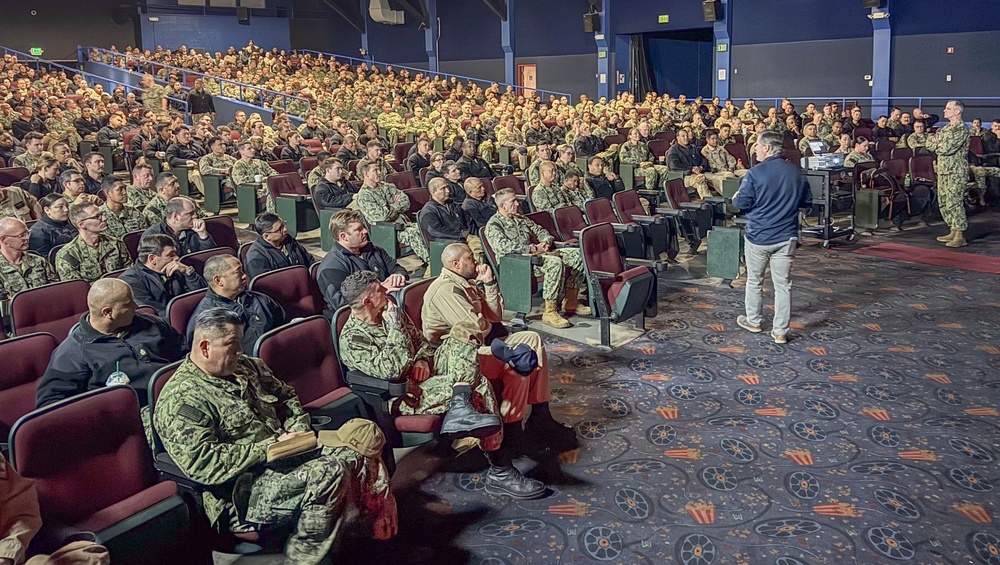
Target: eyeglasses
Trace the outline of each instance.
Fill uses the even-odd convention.
[[[98,220],[105,217],[105,213],[103,212],[99,212],[99,213],[93,216],[87,217],[82,219],[81,221],[96,220]]]
[[[30,238],[30,232],[27,230],[19,234],[0,234],[0,237],[11,237],[23,240]]]
[[[281,223],[279,226],[273,229],[264,232],[264,233],[269,234],[271,234],[287,232],[287,228],[285,224]]]
[[[64,185],[65,184],[69,184],[82,183],[84,182],[82,177],[75,177],[65,181]]]

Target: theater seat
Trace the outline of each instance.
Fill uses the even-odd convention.
[[[60,342],[50,333],[32,333],[0,341],[0,357],[3,361],[0,365],[0,445],[6,454],[6,442],[11,429],[17,420],[34,409],[37,386],[47,366],[52,353]]]
[[[225,247],[231,249],[233,253],[236,253],[240,246],[232,217],[227,215],[219,215],[211,217],[205,219],[206,228],[218,247]]]
[[[512,322],[515,326],[527,326],[526,316],[531,310],[532,296],[541,288],[542,276],[535,276],[533,267],[542,265],[542,257],[538,255],[512,253],[501,257],[497,256],[488,238],[485,227],[479,229],[479,236],[482,242],[487,261],[495,274],[505,303],[505,309],[515,312]]]
[[[656,210],[660,213],[671,214],[675,219],[678,232],[684,236],[693,249],[697,249],[713,223],[714,211],[710,204],[692,202],[682,179],[673,179],[665,183],[664,192],[666,197],[664,201],[665,207]]]
[[[184,256],[181,260],[181,262],[194,268],[199,275],[203,275],[205,263],[212,257],[220,255],[234,255],[237,251],[228,247],[217,247],[207,250],[189,254]]]
[[[440,430],[441,416],[435,415],[415,415],[393,416],[390,407],[390,401],[406,392],[408,378],[404,376],[397,380],[390,381],[374,377],[355,371],[345,371],[345,378],[352,391],[362,399],[370,415],[386,436],[386,451],[383,451],[383,459],[390,471],[394,472],[395,464],[391,449],[397,447],[410,447],[420,445],[434,439]],[[350,315],[350,308],[346,306],[341,308],[335,313],[333,325],[335,329],[333,340],[338,360],[340,356],[340,335]]]
[[[631,223],[639,225],[642,230],[647,246],[646,258],[657,261],[662,253],[667,253],[672,260],[678,253],[677,234],[673,223],[663,214],[649,215],[639,199],[639,194],[635,191],[619,191],[613,194],[613,201],[621,222],[627,224]]]
[[[303,318],[322,314],[325,307],[325,301],[322,292],[314,279],[310,276],[307,267],[300,265],[296,265],[260,274],[250,282],[248,289],[265,294],[275,300],[284,310],[286,314],[286,319]]]
[[[622,223],[616,214],[610,200],[606,198],[596,198],[586,202],[585,206],[588,222],[592,225],[606,222],[610,224],[616,235],[619,245],[625,256],[645,259],[648,255],[646,239],[638,224],[633,222]]]
[[[635,327],[640,330],[645,330],[644,323],[646,316],[656,316],[657,300],[657,281],[653,266],[659,264],[630,258],[624,261],[618,251],[614,229],[609,223],[600,223],[582,229],[580,239],[580,248],[588,284],[590,299],[600,321],[600,342],[603,349],[611,349],[610,324],[636,318]]]
[[[171,326],[182,335],[187,336],[187,326],[191,317],[196,309],[198,305],[207,293],[207,289],[200,289],[176,296],[168,302],[166,312],[166,319]]]
[[[68,532],[94,532],[98,543],[105,545],[117,563],[169,563],[192,562],[188,508],[178,493],[177,484],[171,481],[159,482],[140,418],[137,394],[128,386],[112,386],[91,391],[31,412],[16,422],[11,433],[11,462],[19,473],[35,482],[44,526],[37,540],[40,550],[50,551],[60,545]]]
[[[12,324],[15,335],[24,335],[36,332],[49,332],[60,342],[66,339],[70,330],[88,310],[87,301],[90,285],[83,280],[70,280],[41,286],[16,293],[11,300],[11,308]]]
[[[575,206],[569,206],[556,209],[553,213],[557,229],[563,242],[572,240],[578,242],[578,232],[588,225],[581,210]]]

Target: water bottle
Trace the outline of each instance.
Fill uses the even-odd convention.
[[[904,178],[904,187],[909,188],[911,184],[911,175],[907,172]]]

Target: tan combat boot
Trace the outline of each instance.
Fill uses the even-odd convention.
[[[591,308],[578,302],[578,288],[568,288],[566,294],[563,305],[563,310],[567,316],[576,314],[582,316],[589,316],[592,312]]]
[[[570,327],[571,323],[560,315],[557,310],[557,305],[556,300],[545,300],[544,304],[544,308],[541,320],[544,323],[552,327],[559,329],[564,329]]]
[[[955,230],[951,230],[948,235],[937,237],[936,240],[940,242],[947,243],[951,242],[954,239],[956,232]]]
[[[956,231],[954,237],[951,241],[946,244],[946,247],[954,248],[963,247],[967,245],[967,241],[964,237],[964,231]]]

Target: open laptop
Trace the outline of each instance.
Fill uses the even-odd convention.
[[[821,140],[817,139],[818,140],[811,140],[807,141],[808,144],[811,150],[814,155],[819,155],[829,153],[825,143]]]

